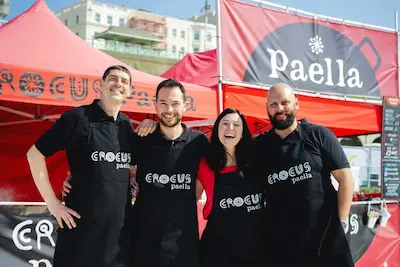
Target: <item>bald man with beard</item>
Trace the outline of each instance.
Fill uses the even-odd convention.
[[[348,215],[351,207],[353,190],[353,181],[348,161],[340,144],[335,136],[329,129],[309,122],[305,119],[296,121],[296,113],[299,109],[299,101],[289,85],[281,83],[275,85],[269,90],[267,100],[267,110],[273,129],[257,137],[255,141],[255,165],[265,181],[267,207],[266,212],[266,230],[267,254],[265,266],[280,267],[354,267],[353,261],[345,233],[348,228]],[[333,188],[330,177],[331,173],[339,184],[338,192]]]

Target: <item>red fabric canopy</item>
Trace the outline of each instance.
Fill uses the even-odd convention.
[[[101,77],[106,68],[112,65],[126,65],[116,59],[92,47],[70,30],[56,17],[43,0],[39,0],[29,9],[0,28],[0,165],[1,179],[0,200],[29,201],[42,201],[32,179],[26,157],[27,150],[43,132],[48,129],[61,113],[72,107],[91,103],[94,98],[98,98]],[[153,97],[157,86],[164,78],[151,75],[128,67],[132,74],[132,93],[122,108],[133,120],[140,121],[150,114],[154,114]],[[201,120],[215,118],[217,114],[217,103],[216,90],[192,84],[184,83],[188,97],[188,107],[185,116],[185,120]],[[58,194],[61,190],[61,184],[65,177],[68,169],[65,154],[61,152],[48,159],[49,174],[54,188]]]
[[[43,0],[39,0],[29,9],[0,28],[0,83],[2,89],[1,100],[63,106],[76,106],[92,102],[93,98],[99,97],[98,91],[101,76],[107,67],[117,64],[125,65],[116,59],[92,47],[71,31],[54,15]],[[128,67],[133,75],[133,94],[123,108],[124,111],[142,113],[154,113],[151,101],[157,86],[163,79]],[[197,85],[185,84],[186,89],[194,106],[188,112],[185,116],[197,118],[212,118],[216,113],[216,104],[210,103],[210,99],[217,99],[215,90]]]
[[[376,133],[381,131],[382,107],[377,105],[340,100],[336,100],[316,97],[299,95],[300,105],[300,110],[298,113],[298,118],[306,118],[311,122],[329,127],[337,136],[344,136],[359,135],[371,133]],[[236,86],[223,84],[223,100],[224,108],[231,107],[237,108],[247,116],[250,128],[255,134],[264,131],[270,127],[265,105],[267,92],[266,90],[256,89],[250,87]],[[184,81],[190,82],[205,86],[217,88],[218,84],[218,73],[217,50],[211,50],[204,52],[189,54],[164,73],[161,75],[166,78],[178,78]]]
[[[217,63],[217,55],[216,50],[210,50],[202,52],[194,53],[189,53],[172,67],[161,75],[162,77],[179,79],[183,81],[208,87],[217,87],[218,82]]]

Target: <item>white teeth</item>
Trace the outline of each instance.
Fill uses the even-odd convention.
[[[228,138],[233,138],[236,136],[232,134],[225,134],[224,136]]]

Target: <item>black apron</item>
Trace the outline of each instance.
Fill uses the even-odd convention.
[[[293,267],[327,267],[332,266],[349,267],[354,265],[348,244],[338,216],[337,197],[330,179],[330,173],[324,167],[321,155],[321,150],[317,144],[301,138],[301,133],[294,132],[292,136],[284,140],[271,139],[267,146],[268,173],[266,178],[267,220],[267,254],[266,261],[268,266]],[[304,131],[300,126],[300,131]]]
[[[200,267],[235,267],[260,266],[260,258],[262,250],[261,243],[263,236],[261,232],[263,222],[262,217],[264,214],[264,204],[262,190],[262,185],[250,176],[244,177],[242,171],[237,171],[229,173],[215,175],[214,195],[213,198],[212,210],[209,216],[208,221],[200,242]]]
[[[139,184],[139,193],[132,209],[132,234],[131,267],[196,267],[198,258],[198,246],[199,236],[197,216],[196,185],[197,172],[201,154],[195,155],[200,148],[188,144],[180,143],[186,141],[172,141],[164,139],[157,143],[151,142],[147,143],[138,163],[137,172],[137,180]]]
[[[72,176],[72,189],[65,200],[67,206],[75,210],[81,215],[81,219],[75,219],[78,228],[72,229],[65,228],[58,230],[57,244],[54,257],[54,267],[64,266],[85,267],[89,266],[104,267],[125,267],[129,265],[129,258],[128,254],[129,238],[128,229],[125,225],[130,206],[129,187],[129,168],[131,140],[131,131],[126,127],[119,127],[119,122],[99,120],[78,128],[78,134],[68,150],[67,154]]]

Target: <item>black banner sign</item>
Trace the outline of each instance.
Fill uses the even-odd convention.
[[[26,267],[53,267],[52,262],[55,246],[57,239],[57,232],[58,226],[56,221],[48,211],[46,206],[42,206],[0,205],[0,258],[1,266]],[[352,205],[349,217],[349,228],[345,230],[346,236],[350,246],[354,261],[355,263],[362,258],[373,258],[382,257],[386,259],[394,257],[393,246],[387,242],[388,238],[396,239],[399,235],[396,224],[392,223],[387,225],[388,229],[392,236],[388,235],[380,236],[377,234],[380,227],[378,223],[370,229],[367,225],[368,219],[367,217],[368,207],[365,203],[360,205]],[[393,221],[398,219],[400,207],[393,207],[398,204],[393,204],[391,210]],[[385,246],[379,246],[378,250],[372,246],[372,242],[379,242],[383,237]],[[371,210],[379,210],[380,206],[380,202],[371,205]],[[356,267],[370,267],[373,265],[366,265],[360,264]],[[394,262],[398,258],[396,253],[395,257]]]
[[[382,138],[381,144],[382,148],[381,158],[382,162],[382,192],[383,198],[390,199],[400,199],[400,98],[388,97],[384,97],[383,106],[383,115]]]

